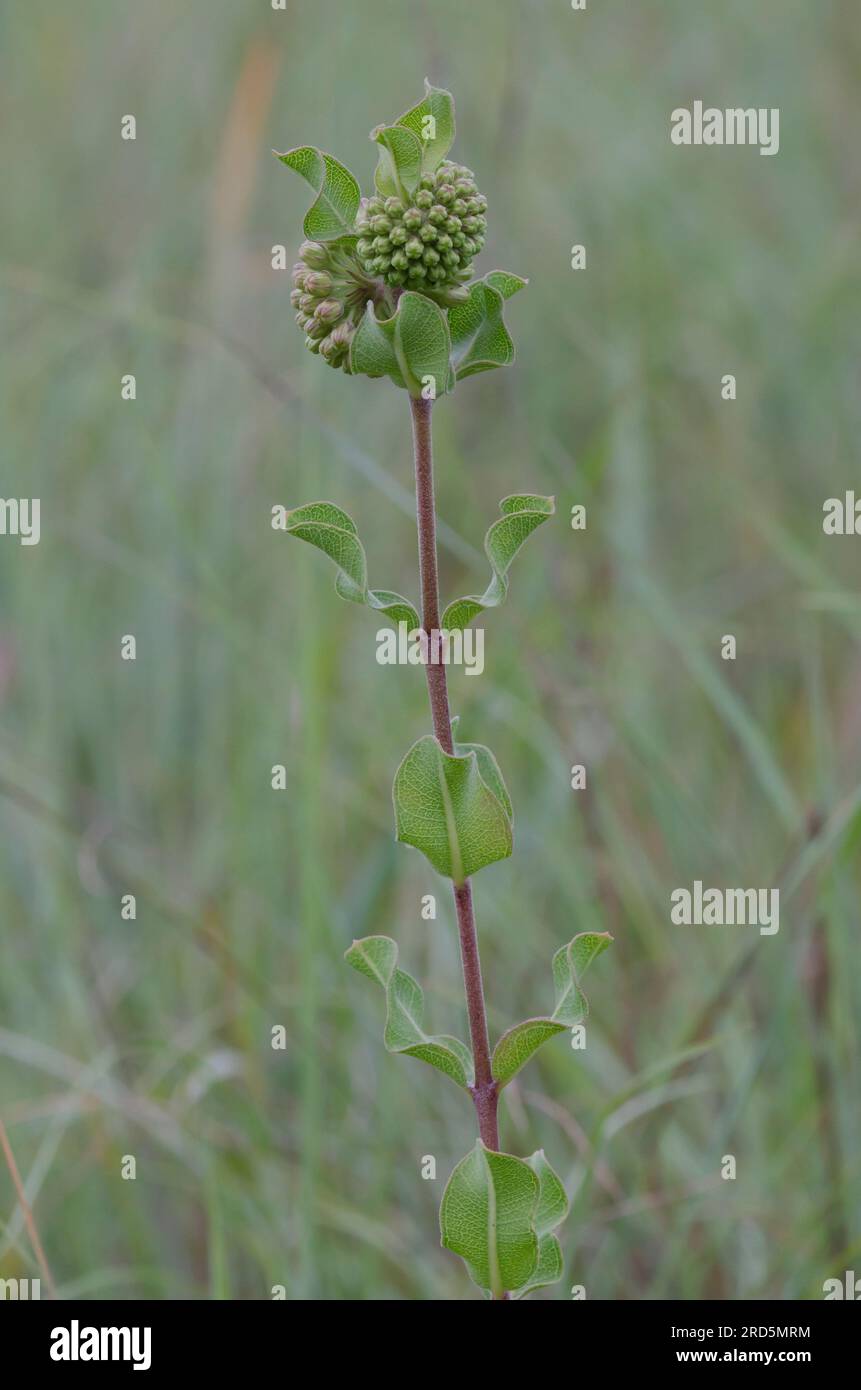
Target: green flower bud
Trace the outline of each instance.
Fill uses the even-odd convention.
[[[452,211],[455,216],[462,217],[467,213],[467,206],[466,201],[462,198],[456,198],[452,206]]]
[[[433,205],[434,200],[432,194],[428,188],[421,188],[415,195],[414,201],[416,207],[422,210],[429,210]]]
[[[441,253],[452,249],[453,245],[452,239],[446,232],[437,237],[436,246]]]
[[[384,211],[391,218],[395,218],[400,217],[403,211],[403,205],[398,197],[391,197],[385,200]]]
[[[298,306],[305,314],[312,314],[316,306],[316,299],[311,295],[304,293],[299,298]]]
[[[393,246],[402,246],[406,243],[409,233],[402,223],[394,226],[389,235],[389,240]]]
[[[304,241],[299,249],[299,260],[304,263],[305,267],[316,270],[325,270],[328,264],[328,251],[324,245],[310,241]]]
[[[376,255],[383,255],[390,254],[392,247],[392,243],[388,237],[380,235],[374,238],[373,245],[373,250]]]
[[[393,268],[399,270],[406,270],[409,264],[409,260],[406,254],[403,250],[396,250],[391,257],[391,263]]]
[[[445,230],[448,234],[453,236],[461,231],[461,221],[459,217],[451,216],[447,218],[445,225]]]
[[[320,352],[320,346],[319,342],[314,340],[311,336],[306,336],[305,344],[309,351],[316,354]]]
[[[440,204],[434,204],[428,212],[428,222],[437,226],[444,225],[448,215],[446,208]]]
[[[407,256],[412,259],[420,257],[423,250],[423,243],[417,237],[413,237],[408,240],[404,249]]]
[[[432,243],[436,241],[438,234],[437,230],[432,224],[428,222],[421,227],[418,234],[421,241],[425,243]]]
[[[456,194],[453,186],[449,184],[443,184],[436,189],[439,205],[448,206],[454,201]]]
[[[343,311],[342,305],[336,299],[326,299],[317,304],[315,311],[315,317],[325,324],[330,325],[335,323],[342,317]]]
[[[404,213],[402,220],[404,227],[409,231],[415,231],[421,226],[424,220],[420,210],[416,208],[408,208]]]
[[[424,279],[426,274],[426,268],[421,262],[415,261],[409,267],[408,275],[413,279]]]
[[[424,251],[422,257],[423,262],[427,265],[434,265],[438,263],[440,259],[438,252],[432,247],[428,246]]]
[[[356,246],[357,254],[363,259],[369,257],[373,252],[373,241],[369,238],[365,237],[359,239]]]
[[[312,271],[305,276],[305,289],[307,294],[319,297],[324,297],[330,293],[333,283],[331,276],[324,271]]]
[[[385,210],[385,202],[380,196],[372,196],[367,203],[367,215],[372,218],[383,214]]]
[[[379,235],[384,235],[391,230],[392,224],[389,218],[382,214],[372,218],[371,223],[371,227],[374,232]]]
[[[302,296],[302,291],[298,288],[293,288],[290,293],[290,299],[291,305],[295,308],[299,308],[299,302]]]

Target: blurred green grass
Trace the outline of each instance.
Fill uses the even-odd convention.
[[[352,937],[384,930],[425,985],[435,1031],[465,1030],[455,931],[447,891],[417,854],[392,844],[389,784],[401,755],[430,722],[418,673],[376,666],[373,619],[336,601],[323,561],[268,529],[269,508],[329,496],[357,518],[376,583],[416,594],[408,415],[402,393],[335,375],[305,353],[269,250],[298,244],[306,197],[268,151],[310,141],[337,155],[369,184],[374,159],[365,132],[415,101],[425,75],[456,94],[459,155],[491,199],[485,270],[499,264],[531,279],[508,313],[519,349],[515,369],[469,382],[434,412],[445,593],[484,583],[481,537],[506,492],[555,492],[559,511],[518,562],[507,609],[487,619],[487,668],[480,680],[450,678],[463,733],[495,748],[516,803],[516,854],[474,885],[493,1032],[548,1003],[551,952],[578,929],[610,929],[617,942],[592,976],[588,1052],[551,1046],[506,1093],[502,1144],[521,1153],[542,1145],[577,1197],[564,1233],[565,1281],[538,1297],[664,1298],[814,1297],[860,1255],[858,890],[861,670],[857,542],[822,537],[821,501],[854,485],[858,432],[857,83],[861,38],[851,0],[626,3],[575,14],[563,3],[297,3],[284,15],[258,5],[30,1],[0,10],[5,192],[0,290],[7,345],[0,382],[4,495],[42,498],[41,545],[0,545],[1,823],[0,1106],[57,1283],[67,1296],[261,1298],[283,1283],[290,1298],[420,1299],[470,1296],[462,1266],[438,1248],[436,1212],[446,1174],[474,1140],[472,1111],[433,1071],[382,1052],[380,1002],[341,962]],[[669,892],[693,881],[782,887],[780,934],[670,927]],[[672,148],[668,112],[694,100],[781,108],[781,153]],[[0,1172],[0,1276],[38,1272],[6,1170]],[[568,790],[571,763],[588,765],[588,792]],[[119,638],[137,634],[137,663],[119,662]],[[119,897],[137,892],[137,922],[120,921]],[[574,502],[588,505],[587,532],[566,527]],[[722,633],[738,636],[737,662],[718,660]],[[588,271],[568,270],[572,243],[587,245]],[[738,375],[738,401],[719,401],[724,372]],[[268,788],[274,762],[288,767],[288,793]],[[119,400],[122,373],[136,373],[138,401]],[[137,142],[119,140],[124,113],[137,115]],[[435,924],[418,914],[425,892],[439,898]],[[137,1181],[120,1180],[121,1155],[137,1156]],[[737,1181],[719,1179],[724,1153],[738,1157]],[[437,1182],[419,1179],[422,1155],[437,1157]],[[275,1024],[287,1028],[286,1053],[268,1045]]]

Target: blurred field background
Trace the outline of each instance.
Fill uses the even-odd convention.
[[[438,1248],[437,1207],[449,1170],[475,1141],[472,1106],[431,1069],[382,1050],[383,998],[341,962],[351,938],[380,931],[397,937],[403,965],[423,981],[433,1031],[466,1033],[455,929],[448,890],[416,852],[394,844],[389,794],[394,767],[430,722],[421,672],[376,665],[373,615],[337,601],[323,557],[269,529],[270,507],[329,497],[354,515],[369,552],[371,583],[417,595],[407,399],[388,383],[349,379],[306,354],[271,247],[298,247],[307,191],[269,152],[313,142],[349,165],[369,190],[375,158],[365,133],[419,99],[425,74],[457,98],[456,148],[490,199],[489,243],[479,263],[530,277],[507,314],[519,349],[516,367],[465,383],[434,411],[445,594],[484,587],[482,536],[506,493],[555,492],[558,511],[516,562],[507,608],[487,617],[485,675],[449,680],[463,735],[494,747],[515,800],[515,856],[476,878],[477,909],[493,1034],[551,1003],[550,956],[578,930],[609,929],[616,943],[586,982],[592,1006],[586,1054],[551,1043],[505,1094],[502,1145],[524,1155],[542,1145],[575,1196],[563,1237],[566,1279],[537,1298],[665,1298],[822,1297],[822,1280],[861,1265],[859,846],[861,835],[861,541],[822,536],[822,501],[859,484],[858,86],[861,32],[854,0],[629,0],[573,13],[565,0],[299,2],[276,14],[267,1],[8,0],[0,9],[2,145],[2,494],[42,499],[41,544],[0,543],[0,946],[0,1110],[60,1295],[99,1298],[266,1298],[281,1283],[290,1299],[456,1299],[477,1297],[459,1260]],[[781,108],[781,153],[672,147],[669,112],[694,101]],[[781,929],[671,927],[669,893],[699,877],[708,885],[781,887]],[[5,1163],[0,1163],[0,1277],[39,1277],[38,1265]],[[569,790],[573,762],[588,765],[588,792]],[[420,896],[438,894],[437,922],[420,920]],[[569,270],[571,244],[587,245],[588,270]],[[120,896],[137,893],[137,921],[120,920]],[[738,401],[720,401],[723,373],[737,374]],[[272,764],[286,764],[289,791],[270,790]],[[738,660],[719,660],[722,634],[737,635]],[[137,375],[137,401],[120,401],[120,376]],[[118,659],[124,633],[137,635],[137,662]],[[585,534],[567,525],[576,502],[589,508]],[[119,139],[123,114],[137,116],[137,142]],[[736,1155],[737,1181],[720,1180],[723,1155]],[[425,1154],[437,1157],[437,1182],[419,1178]],[[137,1180],[120,1179],[122,1155],[137,1157]],[[269,1045],[276,1024],[287,1028],[286,1052]]]

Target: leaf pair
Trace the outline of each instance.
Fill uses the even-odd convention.
[[[365,552],[354,523],[348,514],[330,502],[322,501],[304,505],[287,512],[285,531],[315,546],[331,558],[338,568],[335,585],[337,593],[347,601],[363,604],[382,613],[396,626],[401,621],[406,621],[411,631],[421,626],[418,615],[412,605],[401,596],[391,591],[369,589],[367,583],[367,564]]]
[[[406,203],[417,188],[422,175],[433,173],[451,148],[455,133],[454,104],[450,92],[432,87],[426,78],[424,99],[401,116],[393,126],[381,126],[372,131],[371,137],[380,147],[379,160],[375,176],[375,186],[383,197],[396,196]]]
[[[431,1036],[423,1031],[424,996],[421,987],[415,979],[398,967],[398,946],[391,938],[380,935],[354,941],[344,957],[355,969],[380,985],[385,990],[387,1012],[383,1041],[388,1051],[417,1057],[433,1066],[467,1089],[474,1084],[473,1060],[469,1048],[455,1037],[445,1035]]]
[[[553,1230],[564,1220],[570,1207],[562,1183],[540,1149],[527,1160],[487,1149],[479,1139],[474,1149],[456,1166],[445,1189],[440,1210],[441,1244],[463,1258],[475,1283],[499,1299],[506,1291],[521,1298],[533,1289],[555,1282],[563,1272],[562,1252]]]
[[[460,885],[480,868],[509,856],[513,849],[512,805],[496,759],[489,749],[480,744],[454,744],[454,755],[447,754],[432,734],[419,739],[405,756],[396,773],[393,792],[397,839],[421,850],[439,873]]]
[[[528,1019],[512,1027],[498,1041],[492,1057],[492,1076],[501,1088],[510,1081],[545,1041],[581,1021],[588,1014],[588,1003],[580,985],[580,980],[589,966],[609,945],[613,939],[609,933],[580,933],[555,953],[552,964],[556,1001],[554,1011],[548,1016]]]

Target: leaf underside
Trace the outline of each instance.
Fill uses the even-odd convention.
[[[487,1149],[479,1139],[472,1151],[455,1167],[444,1192],[440,1211],[441,1245],[462,1256],[476,1285],[498,1298],[508,1291],[521,1298],[534,1288],[558,1279],[562,1272],[561,1250],[552,1230],[567,1216],[568,1204],[562,1185],[541,1150],[527,1160]]]
[[[407,389],[413,397],[419,398],[432,381],[435,395],[440,395],[447,389],[449,381],[450,336],[445,312],[434,301],[415,291],[406,290],[400,296],[395,313],[387,319],[378,318],[372,303],[368,303],[364,317],[357,328],[351,344],[350,363],[353,373],[377,377],[387,375],[397,386]]]
[[[393,791],[397,839],[422,851],[437,871],[460,885],[480,868],[511,855],[513,843],[510,801],[493,755],[486,749],[473,746],[468,753],[448,755],[432,735],[425,735],[412,746],[396,772]]]
[[[533,531],[556,512],[554,498],[531,494],[518,494],[504,498],[499,504],[502,516],[490,526],[485,536],[484,548],[491,567],[491,580],[483,595],[462,597],[449,604],[442,616],[441,625],[444,630],[464,629],[481,612],[500,605],[505,601],[509,586],[508,571],[516,555]]]
[[[613,941],[609,933],[580,933],[554,954],[552,966],[556,998],[555,1008],[551,1016],[531,1018],[515,1025],[504,1033],[495,1047],[492,1059],[492,1074],[500,1087],[505,1086],[548,1039],[582,1021],[588,1015],[588,1002],[580,987],[580,979],[594,959]]]
[[[282,153],[274,152],[281,162],[298,173],[308,182],[316,196],[304,219],[303,229],[307,238],[324,243],[352,233],[360,201],[360,188],[352,173],[331,156],[314,147],[305,146]]]
[[[468,1088],[474,1084],[474,1071],[471,1051],[459,1039],[446,1035],[427,1035],[423,1028],[424,1000],[423,991],[417,981],[406,972],[398,968],[398,946],[392,939],[385,936],[371,936],[354,942],[345,954],[345,959],[358,971],[382,987],[386,996],[386,1021],[384,1033],[384,1044],[389,1052],[413,1056],[428,1063],[451,1078],[461,1087]]]
[[[345,600],[364,605],[381,613],[396,626],[401,621],[406,621],[411,631],[420,627],[420,620],[414,607],[400,595],[388,590],[372,590],[368,588],[366,555],[355,525],[347,513],[330,502],[322,501],[301,506],[288,512],[286,532],[315,546],[334,562],[338,570],[335,583],[336,592]]]
[[[513,364],[515,354],[514,345],[504,321],[504,302],[527,284],[526,280],[509,272],[493,271],[469,285],[469,300],[449,310],[449,325],[452,345],[451,364],[454,376],[458,382],[474,374]]]

